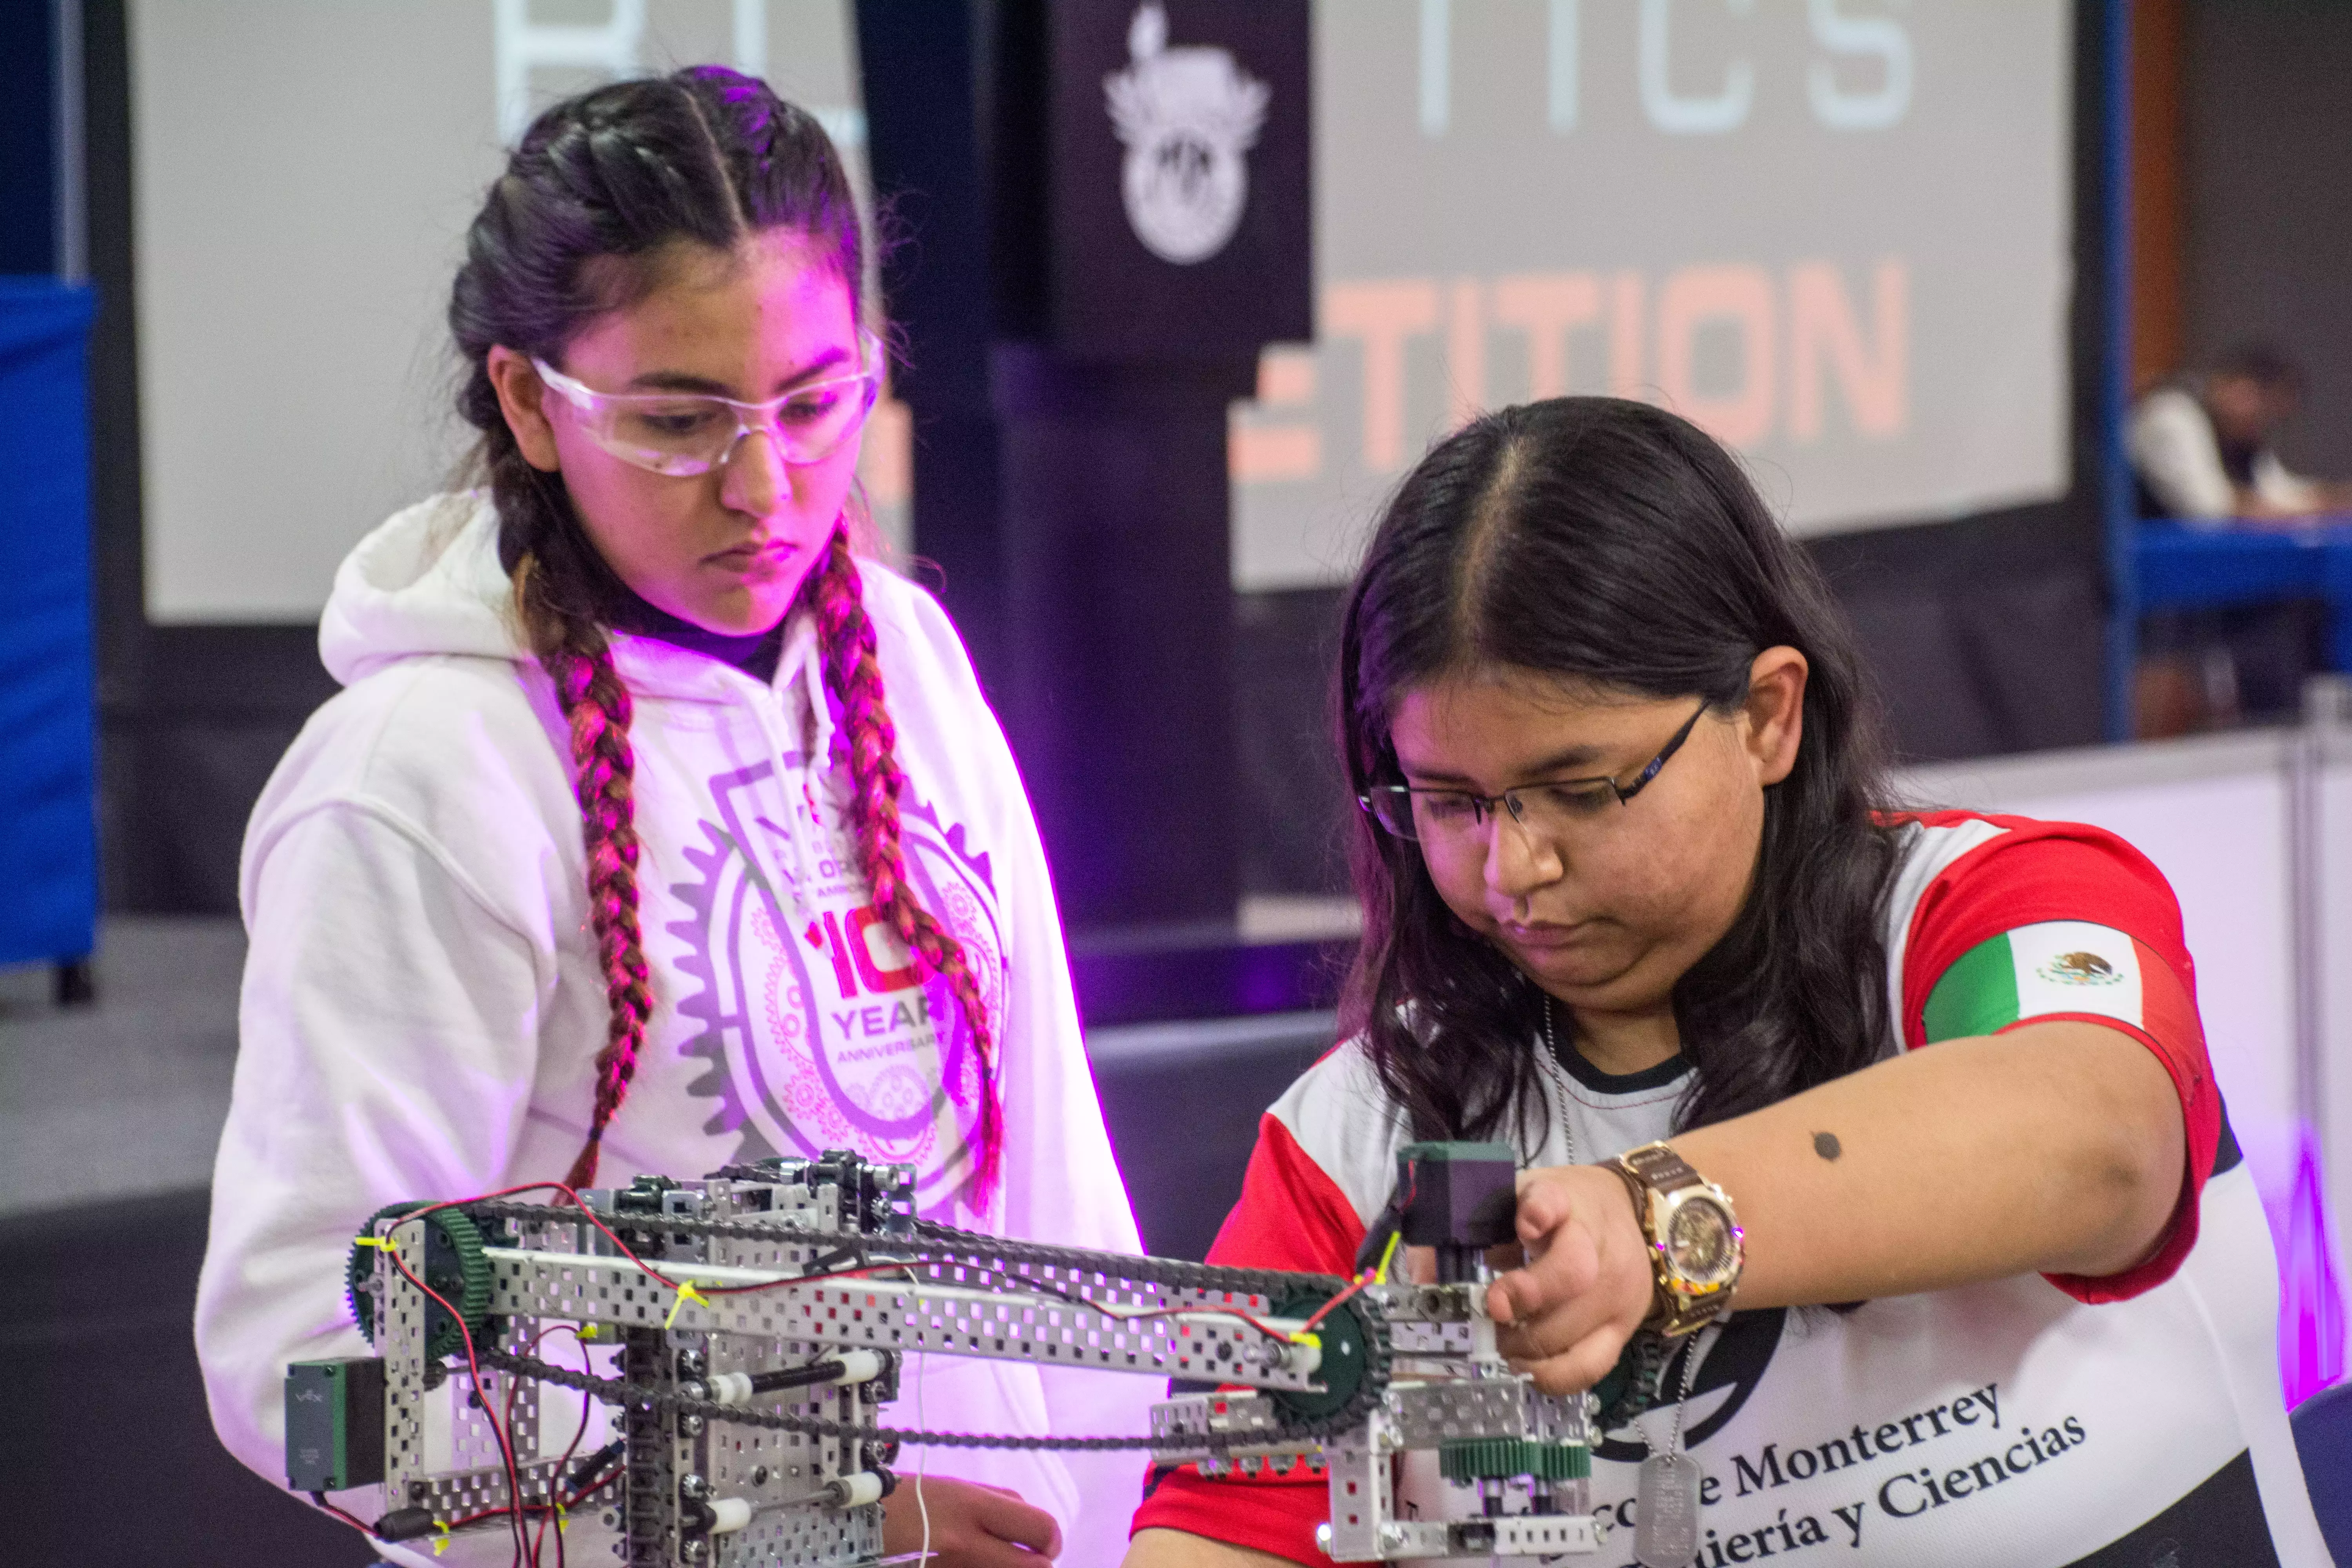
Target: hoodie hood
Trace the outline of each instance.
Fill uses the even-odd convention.
[[[425,657],[479,657],[536,667],[512,610],[511,582],[498,559],[496,508],[484,491],[441,494],[397,511],[363,538],[340,567],[320,627],[320,652],[328,673],[346,687],[403,660]],[[728,701],[750,678],[706,657],[650,637],[614,633],[612,641],[622,677],[635,693],[688,700]],[[780,690],[796,682],[805,689],[810,740],[823,755],[839,719],[836,705],[824,688],[814,616],[797,610],[788,626],[774,681]],[[867,574],[884,569],[869,562]]]
[[[340,566],[320,626],[321,661],[338,681],[348,686],[399,658],[425,655],[457,655],[518,660],[527,658],[510,608],[510,583],[497,559],[495,509],[480,491],[439,495],[400,510],[366,535]]]

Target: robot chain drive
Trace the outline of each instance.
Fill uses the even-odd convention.
[[[1485,1247],[1511,1237],[1514,1168],[1507,1147],[1420,1143],[1403,1150],[1383,1256],[1356,1279],[1225,1268],[1009,1240],[917,1219],[911,1165],[872,1163],[845,1152],[730,1166],[698,1183],[654,1178],[551,1205],[492,1198],[393,1205],[372,1218],[352,1249],[351,1302],[375,1357],[295,1363],[286,1384],[289,1483],[310,1494],[381,1484],[387,1510],[368,1530],[381,1540],[511,1534],[516,1554],[534,1556],[552,1523],[568,1562],[643,1568],[871,1568],[883,1563],[882,1504],[906,1446],[1134,1450],[1208,1474],[1322,1473],[1331,1507],[1319,1543],[1337,1562],[1426,1561],[1527,1565],[1597,1549],[1589,1507],[1592,1400],[1545,1395],[1501,1358],[1485,1307]],[[1028,1436],[911,1430],[884,1423],[907,1354],[977,1357],[1161,1377],[1195,1388],[1153,1406],[1150,1434]],[[1435,1249],[1436,1283],[1392,1283],[1385,1276],[1399,1242]],[[581,1456],[591,1399],[610,1408],[614,1441]],[[606,1376],[589,1353],[555,1359],[554,1333],[614,1355]],[[583,1395],[559,1419],[542,1419],[542,1391],[553,1385]]]

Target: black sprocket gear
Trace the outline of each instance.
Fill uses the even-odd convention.
[[[427,1200],[413,1200],[385,1205],[370,1217],[353,1241],[347,1264],[347,1294],[356,1322],[372,1347],[376,1344],[375,1298],[367,1288],[373,1276],[378,1248],[372,1245],[379,1224],[432,1207],[424,1223],[428,1226],[425,1266],[422,1276],[426,1285],[457,1310],[456,1317],[428,1298],[425,1305],[427,1329],[425,1355],[435,1361],[460,1351],[470,1334],[478,1343],[488,1322],[488,1310],[491,1293],[491,1272],[480,1230],[465,1209],[454,1206],[436,1207]]]

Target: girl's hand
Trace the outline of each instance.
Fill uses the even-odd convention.
[[[923,1545],[923,1511],[916,1496],[919,1484],[929,1514],[930,1561],[924,1568],[1044,1568],[1062,1549],[1058,1526],[1053,1516],[1023,1501],[1018,1494],[1005,1489],[938,1477],[902,1476],[898,1486],[885,1501],[884,1552],[887,1556],[916,1553]]]
[[[1613,1370],[1625,1344],[1653,1309],[1656,1289],[1646,1244],[1622,1179],[1601,1166],[1571,1166],[1523,1172],[1518,1178],[1517,1228],[1528,1261],[1496,1279],[1488,1289],[1488,1310],[1501,1329],[1497,1342],[1517,1368],[1531,1373],[1541,1390],[1557,1395],[1588,1389]]]

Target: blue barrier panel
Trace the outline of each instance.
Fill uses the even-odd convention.
[[[2352,520],[2335,518],[2296,523],[2194,528],[2172,521],[2140,523],[2136,549],[2140,612],[2231,607],[2302,597],[2325,598],[2328,608],[2328,664],[2334,670],[2352,671]]]
[[[0,963],[79,960],[94,948],[98,893],[87,370],[86,341],[95,302],[90,289],[37,279],[0,278],[0,558],[16,584],[0,616],[0,869],[7,892],[0,900]]]

